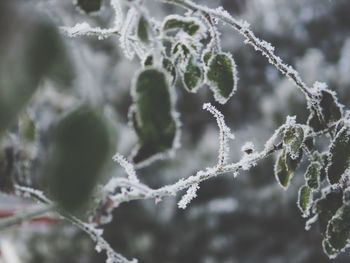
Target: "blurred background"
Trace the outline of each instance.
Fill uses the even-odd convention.
[[[316,223],[309,231],[305,231],[305,222],[296,204],[298,187],[303,184],[304,164],[298,169],[289,189],[285,191],[275,182],[273,167],[276,156],[271,156],[246,173],[242,171],[236,179],[232,175],[222,176],[202,183],[197,197],[186,210],[178,209],[177,202],[181,195],[174,198],[168,198],[157,204],[152,201],[136,201],[121,205],[113,214],[113,221],[104,227],[106,238],[116,250],[128,258],[137,258],[142,263],[236,263],[292,263],[331,262],[322,251],[322,239]],[[231,161],[239,160],[242,155],[241,146],[251,140],[259,151],[275,129],[285,121],[287,115],[296,115],[298,122],[305,123],[308,115],[305,98],[297,89],[259,54],[243,43],[243,38],[229,27],[220,26],[222,46],[224,50],[232,53],[238,67],[240,80],[237,93],[224,105],[217,105],[208,87],[202,87],[197,94],[186,93],[179,81],[176,86],[177,108],[181,115],[182,128],[181,147],[173,159],[157,162],[138,171],[141,180],[151,187],[159,187],[190,175],[201,169],[215,164],[218,150],[218,131],[215,120],[206,112],[202,111],[202,103],[210,102],[220,109],[236,137],[231,143]],[[340,102],[350,108],[350,2],[346,0],[196,0],[195,2],[212,7],[222,6],[234,16],[248,21],[257,36],[273,44],[276,48],[276,52],[285,62],[294,66],[308,85],[316,81],[325,81],[337,94]],[[16,176],[40,188],[42,180],[35,173],[36,165],[41,161],[41,145],[45,145],[45,133],[51,123],[68,107],[84,99],[103,106],[112,123],[117,127],[115,150],[127,156],[138,140],[128,124],[127,113],[131,103],[130,86],[134,73],[140,68],[139,61],[125,60],[116,37],[100,40],[95,37],[80,37],[74,39],[62,38],[74,68],[74,79],[70,81],[71,89],[65,89],[63,84],[49,80],[40,82],[40,86],[25,111],[35,124],[38,141],[33,149],[31,143],[19,144],[14,135],[2,137],[2,150],[11,148],[15,153],[14,157],[22,166],[15,169]],[[95,263],[104,262],[105,257],[95,252],[93,243],[87,235],[64,221],[42,220],[11,228],[0,233],[0,263],[7,263]],[[109,1],[103,0],[99,11],[87,14],[78,9],[71,0],[29,0],[18,2],[33,11],[23,13],[29,21],[32,16],[42,16],[55,26],[72,26],[86,21],[92,25],[104,28],[110,26],[113,16]],[[18,32],[20,36],[26,33],[25,23],[19,20],[11,24],[5,19],[12,14],[0,12],[1,53],[16,53],[21,47],[21,39],[4,48],[9,32]],[[167,14],[184,12],[183,10],[151,0],[146,0],[151,15],[160,20]],[[0,193],[0,216],[7,211],[32,205]],[[109,173],[104,178],[105,183],[110,176],[125,176],[124,171],[111,161]],[[344,252],[333,263],[350,262],[350,252]],[[1,61],[1,70],[5,72],[8,66],[5,61]]]

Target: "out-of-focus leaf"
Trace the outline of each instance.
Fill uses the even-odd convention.
[[[3,192],[10,193],[14,191],[14,184],[12,176],[14,165],[14,152],[12,147],[5,146],[0,148],[0,191]]]
[[[214,94],[215,99],[220,103],[223,104],[227,102],[229,98],[233,95],[236,90],[237,84],[237,79],[238,81],[236,70],[236,65],[231,55],[227,53],[220,53],[215,55],[210,59],[206,75],[210,87]]]
[[[149,43],[149,35],[148,28],[149,26],[147,21],[144,16],[141,16],[138,23],[137,30],[137,35],[140,40],[145,43]]]
[[[34,121],[31,117],[27,112],[25,112],[19,116],[19,130],[20,138],[26,142],[34,142],[36,139],[36,127]]]
[[[177,125],[173,115],[173,109],[172,100],[167,77],[165,72],[156,68],[147,68],[138,74],[132,91],[134,104],[131,108],[130,116],[135,130],[138,136],[139,144],[132,155],[133,163],[139,163],[153,159],[173,148],[175,138],[177,131]]]
[[[102,4],[102,0],[75,0],[76,5],[83,11],[86,13],[96,12],[100,10]]]
[[[106,161],[111,153],[108,127],[105,121],[101,115],[88,105],[82,104],[68,113],[53,127],[48,148],[48,153],[43,172],[48,176],[49,191],[54,199],[64,209],[70,211],[74,211],[78,210],[87,203],[91,193],[103,170]]]
[[[330,147],[328,158],[327,175],[329,180],[332,185],[338,183],[345,171],[345,170],[350,168],[350,131],[349,127],[343,126],[336,135]]]
[[[299,189],[298,196],[298,203],[297,203],[299,208],[303,214],[304,217],[310,216],[309,215],[312,202],[312,195],[313,191],[312,190],[309,186],[305,185]]]
[[[47,21],[40,18],[27,18],[25,11],[30,12],[29,9],[23,10],[18,7],[18,10],[12,10],[18,6],[8,6],[8,12],[14,14],[7,19],[14,19],[8,22],[21,21],[21,23],[25,23],[25,27],[14,29],[14,32],[7,32],[2,36],[6,38],[6,45],[1,45],[2,56],[0,58],[0,133],[2,133],[14,120],[18,114],[24,107],[38,87],[39,83],[45,76],[69,85],[72,78],[72,73],[68,58],[60,35],[55,27]]]

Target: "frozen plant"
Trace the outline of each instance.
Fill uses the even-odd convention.
[[[306,229],[318,220],[323,237],[323,247],[326,254],[332,259],[350,245],[350,213],[348,183],[350,164],[350,112],[338,102],[337,94],[329,89],[326,84],[317,81],[311,88],[303,81],[296,70],[282,61],[275,53],[275,48],[269,43],[256,37],[247,22],[237,20],[221,7],[213,9],[195,3],[189,0],[164,0],[160,2],[181,7],[186,11],[182,14],[170,14],[161,21],[157,21],[141,0],[111,0],[110,5],[115,14],[111,27],[105,29],[91,26],[84,22],[71,27],[63,26],[60,30],[68,37],[96,36],[100,41],[111,36],[118,36],[124,56],[131,60],[136,56],[140,63],[140,70],[135,74],[130,91],[133,100],[128,115],[130,123],[138,138],[138,144],[127,159],[117,152],[113,158],[125,171],[127,177],[113,177],[101,190],[98,206],[94,211],[89,223],[85,223],[72,214],[82,209],[97,183],[97,177],[103,170],[103,163],[112,155],[109,148],[109,130],[103,116],[91,105],[82,104],[59,117],[54,125],[47,158],[43,166],[50,179],[49,192],[54,201],[49,200],[42,192],[16,184],[12,189],[6,188],[6,192],[15,193],[14,188],[22,196],[33,198],[42,203],[85,231],[96,243],[96,251],[106,251],[108,263],[132,262],[114,251],[104,239],[98,227],[111,221],[113,210],[123,203],[136,200],[153,199],[159,203],[164,197],[175,196],[180,192],[186,191],[178,203],[179,208],[185,209],[196,196],[202,182],[220,175],[233,174],[237,177],[239,170],[248,170],[272,154],[278,152],[274,170],[277,182],[284,190],[288,187],[300,162],[304,160],[309,163],[304,175],[306,183],[299,189],[297,204],[303,216],[309,218]],[[296,122],[296,117],[286,116],[286,122],[279,127],[259,151],[250,141],[242,146],[243,156],[238,162],[229,162],[229,139],[234,139],[222,113],[209,103],[204,104],[203,109],[213,114],[219,128],[218,150],[218,162],[176,182],[154,189],[143,183],[137,169],[173,155],[180,146],[181,124],[175,106],[176,98],[175,85],[179,79],[187,91],[193,93],[208,85],[217,103],[224,104],[234,95],[238,85],[237,67],[232,55],[222,50],[217,22],[227,25],[245,38],[244,43],[250,45],[293,83],[305,96],[309,113],[308,121],[304,124]],[[321,152],[314,141],[322,136],[327,136],[329,146],[327,151]],[[22,215],[2,223],[4,227],[23,219]],[[8,119],[17,118],[18,113],[11,109]],[[81,136],[86,130],[93,131],[90,136]],[[8,128],[8,124],[0,127],[0,131],[4,132]],[[0,97],[0,105],[7,104]],[[66,158],[74,158],[74,165]],[[82,180],[87,181],[85,186],[80,185]],[[44,76],[51,72],[42,72]]]

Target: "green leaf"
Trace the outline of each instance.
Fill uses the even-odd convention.
[[[198,19],[189,17],[184,17],[177,15],[170,15],[165,18],[163,25],[163,29],[164,31],[173,30],[181,30],[192,36],[202,31],[202,25],[200,21]]]
[[[140,40],[145,43],[149,43],[149,35],[148,28],[149,26],[147,21],[144,16],[141,16],[138,23],[137,30],[137,35]]]
[[[294,159],[298,158],[298,155],[300,151],[302,145],[304,141],[304,131],[302,127],[296,125],[291,127],[287,128],[284,133],[283,140],[284,146],[286,146],[286,148],[292,159]]]
[[[194,57],[190,57],[190,58],[187,63],[185,70],[182,75],[182,79],[184,86],[187,91],[195,93],[199,88],[202,83],[203,76],[201,68],[194,62]]]
[[[318,215],[318,219],[320,227],[320,231],[324,234],[326,233],[327,227],[329,220],[333,217],[336,212],[342,205],[343,204],[342,199],[342,193],[340,192],[332,192],[325,194],[322,198],[316,201],[315,210],[315,211]]]
[[[13,193],[15,189],[14,188],[13,172],[14,168],[14,161],[15,155],[13,147],[2,145],[1,144],[0,153],[0,192],[11,193]]]
[[[343,205],[338,209],[336,213],[329,222],[327,228],[326,239],[331,247],[335,249],[338,253],[339,252],[348,244],[348,240],[350,239],[350,207],[345,205]]]
[[[137,75],[135,83],[132,90],[133,99],[134,103],[130,110],[130,116],[135,130],[138,136],[139,144],[132,155],[133,162],[140,165],[140,164],[160,158],[162,154],[169,152],[174,147],[178,124],[174,116],[174,109],[172,100],[167,76],[165,72],[156,68],[146,68]]]
[[[172,50],[172,54],[177,55],[184,59],[188,59],[189,58],[191,53],[194,53],[192,52],[191,51],[191,47],[188,46],[181,42],[176,42],[173,46]]]
[[[308,125],[312,127],[315,132],[321,131],[327,128],[330,123],[337,121],[342,117],[343,113],[343,107],[337,100],[335,94],[331,91],[323,88],[320,92],[320,98],[317,111],[314,107],[311,107],[311,112],[308,121]]]
[[[331,184],[337,184],[341,178],[345,171],[345,170],[350,168],[350,128],[345,126],[343,127],[336,135],[330,147],[328,158],[327,175],[329,180]]]
[[[92,192],[105,166],[106,161],[111,153],[111,146],[108,127],[105,120],[101,115],[88,105],[83,104],[68,112],[52,129],[48,146],[47,159],[45,163],[43,173],[48,176],[49,192],[52,196],[62,208],[68,211],[75,211],[80,209],[87,203]]]
[[[36,127],[34,121],[29,115],[27,112],[25,112],[19,116],[19,135],[22,141],[29,142],[29,143],[34,142],[35,142],[36,138]]]
[[[145,67],[148,66],[152,66],[154,61],[153,55],[151,54],[147,56],[146,56],[145,60],[144,58],[143,64]]]
[[[222,104],[226,103],[231,96],[233,95],[236,90],[237,86],[236,65],[231,55],[227,53],[220,53],[215,55],[210,59],[206,75],[210,89],[214,92],[214,96],[217,101]]]
[[[320,179],[322,166],[321,165],[319,162],[312,162],[308,167],[306,171],[304,176],[308,186],[313,189],[318,189],[320,185]]]
[[[96,12],[100,10],[102,5],[102,0],[76,0],[76,5],[82,10],[86,13]]]
[[[331,246],[328,240],[324,239],[322,242],[323,250],[325,253],[330,259],[334,259],[338,254],[339,252]]]
[[[297,203],[299,208],[303,214],[304,218],[305,217],[309,216],[312,202],[312,195],[313,191],[309,186],[305,185],[299,189],[298,196],[298,203]]]
[[[62,79],[61,83],[69,84],[72,76],[72,72],[68,73],[65,71],[71,69],[68,65],[68,60],[65,59],[65,49],[56,27],[44,20],[38,19],[34,21],[21,18],[27,23],[25,32],[21,29],[17,32],[7,33],[10,34],[5,36],[9,42],[2,51],[3,55],[0,58],[0,134],[13,123],[17,115],[20,113],[36,90],[41,80],[46,76],[58,81]],[[18,47],[14,50],[11,45],[15,45]]]
[[[206,66],[207,65],[208,65],[210,60],[213,55],[213,53],[210,49],[209,51],[205,51],[202,56],[202,60]]]
[[[291,159],[291,158],[286,151],[287,150],[283,150],[280,154],[275,164],[274,169],[275,176],[277,181],[282,187],[286,189],[288,187],[291,180],[294,175],[294,172],[300,160],[295,160]]]

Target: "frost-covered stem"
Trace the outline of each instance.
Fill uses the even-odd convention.
[[[237,172],[248,165],[252,165],[261,160],[267,157],[278,150],[282,149],[282,143],[276,145],[270,145],[260,152],[252,155],[248,160],[244,158],[237,162],[232,164],[225,165],[220,168],[209,168],[205,170],[202,170],[191,176],[185,179],[181,179],[177,182],[171,185],[167,185],[158,189],[148,189],[148,191],[144,192],[135,191],[125,192],[109,197],[114,201],[116,206],[122,203],[127,202],[134,200],[147,199],[157,199],[171,196],[175,196],[177,192],[188,189],[190,187],[217,176],[229,173],[233,173]],[[129,188],[133,186],[132,182],[127,180],[123,180],[123,188],[130,182]]]
[[[44,193],[38,190],[27,187],[16,185],[15,188],[18,194],[24,197],[33,199],[37,201],[46,205],[46,213],[48,208],[52,208],[49,210],[57,213],[64,219],[70,222],[89,235],[92,240],[96,243],[96,250],[99,252],[103,250],[107,253],[107,263],[137,263],[137,259],[130,261],[118,253],[114,251],[107,241],[102,237],[102,230],[95,228],[93,225],[85,223],[76,217],[60,209],[50,200],[44,195]]]
[[[219,145],[218,162],[217,167],[219,168],[223,166],[223,165],[227,163],[228,153],[229,152],[228,139],[234,139],[234,135],[231,132],[229,127],[225,124],[224,117],[220,111],[219,111],[213,106],[209,103],[205,103],[202,108],[210,112],[215,118],[220,131],[219,138]]]
[[[10,217],[5,219],[0,220],[0,231],[4,230],[5,229],[14,225],[22,223],[26,221],[31,220],[36,217],[43,215],[55,209],[55,205],[46,205],[43,207],[38,208],[27,212],[23,212]]]
[[[226,12],[221,9],[211,9],[201,5],[198,5],[189,0],[160,0],[160,1],[171,4],[174,4],[190,10],[194,12],[198,11],[204,14],[208,14],[216,18],[222,22],[231,26],[232,27],[246,38],[245,43],[252,45],[255,49],[255,50],[260,51],[263,55],[267,57],[270,63],[276,67],[280,72],[290,78],[295,84],[308,98],[312,99],[313,95],[310,91],[310,89],[304,82],[301,78],[296,70],[292,67],[284,63],[281,58],[274,54],[274,48],[265,41],[259,39],[255,35],[249,28],[249,24],[245,21],[239,21],[233,18],[230,14]]]

